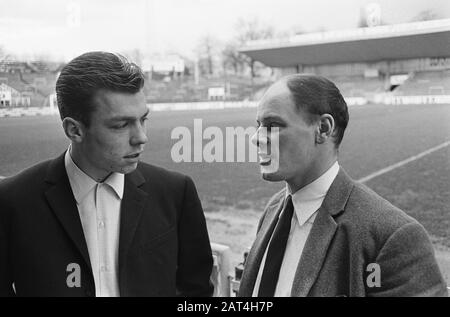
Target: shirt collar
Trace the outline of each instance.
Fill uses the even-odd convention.
[[[114,172],[104,181],[104,183],[109,185],[114,191],[120,200],[123,198],[124,186],[124,174],[120,173]]]
[[[329,169],[318,178],[309,184],[294,193],[290,192],[289,186],[286,185],[286,196],[291,194],[293,203],[296,216],[299,223],[301,225],[308,221],[311,217],[317,210],[316,208],[307,208],[307,206],[315,202],[320,201],[320,206],[330,187],[337,175],[339,171],[339,165],[337,160]]]
[[[98,183],[93,179],[81,170],[75,163],[72,158],[70,154],[71,147],[70,145],[66,152],[65,157],[65,166],[74,197],[77,203],[80,204],[86,196]],[[124,174],[114,172],[102,183],[109,185],[117,195],[119,199],[122,199],[124,190]]]

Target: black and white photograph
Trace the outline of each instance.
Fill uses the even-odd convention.
[[[167,311],[207,314],[215,312],[275,312],[284,305],[274,297],[450,297],[450,1],[444,0],[89,0],[0,0],[0,297],[155,297],[178,298]]]

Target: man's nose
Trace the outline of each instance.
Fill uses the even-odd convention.
[[[148,142],[148,138],[146,134],[147,131],[145,121],[144,123],[140,123],[136,125],[138,126],[134,129],[133,134],[130,141],[131,144],[134,145],[144,144]]]
[[[254,133],[251,139],[251,142],[258,147],[263,146],[267,146],[267,145],[269,142],[268,134],[267,132],[267,128],[265,127],[258,127],[257,131]]]

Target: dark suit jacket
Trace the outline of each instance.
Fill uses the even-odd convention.
[[[121,206],[119,248],[119,286],[121,296],[210,296],[213,290],[210,281],[212,266],[212,254],[203,211],[193,182],[189,177],[140,162],[135,171],[125,175],[124,194]],[[88,251],[79,215],[64,164],[64,154],[56,159],[44,162],[0,182],[0,296],[13,296],[13,282],[18,296],[95,296],[95,286]],[[68,288],[66,280],[69,274],[66,270],[69,263],[75,263],[81,266],[81,287]]]
[[[298,264],[290,296],[447,296],[446,286],[435,259],[433,248],[425,230],[418,222],[363,185],[353,181],[341,168],[318,211],[317,215]],[[239,296],[251,296],[263,255],[285,199],[285,189],[271,198],[260,222],[256,239],[248,255],[240,287]],[[373,285],[375,269],[369,266],[370,262],[378,264],[380,269],[380,288]]]

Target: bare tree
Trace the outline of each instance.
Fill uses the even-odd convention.
[[[231,42],[227,44],[226,45],[222,51],[222,60],[224,71],[225,71],[230,68],[231,68],[236,75],[242,72],[245,66],[245,61],[243,56],[238,51],[238,46],[235,42]]]
[[[204,74],[213,75],[215,72],[215,64],[214,57],[217,56],[217,52],[219,45],[218,41],[209,34],[201,38],[197,47],[197,52],[199,65],[202,73]]]
[[[236,40],[239,46],[243,46],[252,41],[274,38],[275,33],[273,26],[263,24],[257,19],[249,20],[245,20],[241,18],[238,21],[236,25]],[[242,54],[242,60],[247,64],[250,69],[252,79],[256,76],[255,67],[256,61],[249,57]]]

